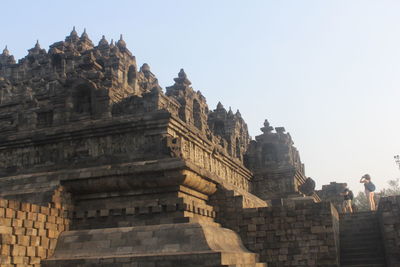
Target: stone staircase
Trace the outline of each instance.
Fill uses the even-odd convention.
[[[359,212],[352,214],[345,214],[340,216],[340,243],[341,267],[385,267],[384,249],[378,220],[375,212]]]

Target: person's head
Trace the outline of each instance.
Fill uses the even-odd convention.
[[[362,178],[363,178],[367,181],[371,181],[371,178],[369,174],[365,174]]]

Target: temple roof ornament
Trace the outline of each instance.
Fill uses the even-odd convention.
[[[39,40],[37,40],[35,45],[34,48],[38,50],[42,49],[41,48],[39,42]]]
[[[150,70],[150,66],[146,63],[145,63],[141,66],[140,71],[145,72],[151,71]]]
[[[6,45],[2,53],[3,56],[9,56],[10,55],[9,52],[7,45]]]
[[[285,129],[284,127],[275,127],[275,131],[279,134],[284,134],[286,130]]]
[[[179,85],[181,85],[190,86],[191,84],[190,80],[187,79],[187,76],[184,70],[185,69],[181,69],[179,73],[178,72],[178,77],[176,78],[174,78],[175,83]]]
[[[102,37],[98,44],[99,48],[101,46],[109,46],[109,44],[104,35],[102,35]],[[113,40],[112,43],[113,45]]]
[[[41,49],[41,47],[39,43],[39,40],[37,40],[35,46],[32,48],[28,50],[28,51],[30,55],[35,54],[46,53],[44,49]]]
[[[76,36],[77,38],[78,35],[76,31],[75,26],[73,26],[73,29],[70,34],[70,37],[72,37]]]
[[[66,37],[65,41],[68,42],[75,42],[79,41],[79,38],[74,26],[72,31],[71,31],[70,35]]]
[[[89,37],[86,31],[86,28],[84,28],[84,30],[81,36],[81,39],[89,39]]]
[[[117,45],[120,49],[122,48],[126,48],[126,43],[123,39],[123,36],[124,35],[120,34],[120,38],[117,43]]]
[[[232,110],[230,106],[229,109],[227,116],[228,114],[228,117],[233,117],[234,115]]]
[[[265,134],[271,133],[274,128],[270,126],[270,124],[266,118],[264,122],[264,127],[260,128],[261,131]]]

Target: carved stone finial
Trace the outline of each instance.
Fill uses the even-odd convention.
[[[39,42],[39,40],[37,40],[34,48],[37,49],[41,49]]]
[[[229,107],[229,110],[227,115],[230,117],[233,117],[233,113],[231,107]]]
[[[269,121],[266,119],[264,122],[264,127],[263,127],[259,129],[265,134],[269,134],[268,133],[272,132],[273,128],[272,126],[271,128]]]
[[[236,116],[241,118],[241,114],[239,110],[240,109],[238,109],[235,115],[236,115]]]
[[[109,44],[104,35],[102,35],[102,39],[99,41],[98,46],[109,46]]]
[[[70,35],[65,38],[65,41],[71,43],[80,41],[79,40],[79,38],[74,26],[72,31],[71,31]]]
[[[187,78],[187,76],[183,68],[179,70],[181,71],[178,73],[178,77],[181,78]]]
[[[284,134],[286,130],[285,129],[284,127],[276,127],[275,129],[278,134]]]
[[[146,63],[145,63],[141,66],[140,70],[144,75],[146,78],[150,78],[151,74],[152,74],[150,70],[150,66]]]
[[[34,47],[28,50],[28,51],[30,55],[33,54],[39,54],[41,52],[41,48],[39,42],[39,40],[37,40]]]
[[[117,43],[117,46],[120,48],[124,48],[126,47],[126,43],[123,39],[123,35],[121,34],[120,33],[120,38]]]
[[[225,109],[224,108],[224,107],[221,102],[218,102],[217,106],[217,110]]]
[[[84,30],[81,36],[81,39],[89,39],[89,37],[86,31],[86,28],[84,28]]]
[[[9,51],[7,45],[6,45],[3,51],[2,55],[5,56],[9,56]]]
[[[73,29],[70,34],[71,38],[73,36],[78,36],[77,32],[76,31],[75,26],[73,26]]]
[[[140,71],[141,71],[145,73],[145,72],[149,72],[150,70],[150,66],[146,63],[145,63],[141,66]]]
[[[183,85],[187,86],[191,85],[191,83],[187,78],[187,76],[184,70],[185,69],[181,69],[179,73],[178,74],[178,78],[174,78],[174,81],[179,85]]]

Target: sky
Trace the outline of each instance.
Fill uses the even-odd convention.
[[[284,126],[291,135],[305,165],[307,175],[316,180],[317,188],[332,181],[347,182],[353,191],[361,191],[364,187],[357,182],[363,174],[370,173],[378,191],[387,185],[387,181],[400,177],[400,172],[392,156],[400,154],[399,125],[400,73],[400,1],[340,0],[294,0],[290,1],[256,0],[243,1],[229,0],[210,0],[194,1],[175,0],[121,1],[82,0],[56,1],[45,0],[29,1],[2,0],[2,14],[0,18],[0,49],[6,45],[16,59],[23,58],[38,39],[42,47],[47,49],[52,43],[63,40],[75,26],[80,35],[85,27],[90,38],[96,45],[103,34],[109,40],[123,35],[129,49],[136,57],[138,64],[148,63],[153,73],[157,76],[162,87],[171,86],[180,68],[184,68],[195,90],[200,90],[206,98],[210,109],[214,109],[219,100],[226,108],[239,109],[248,126],[251,137],[259,134],[264,120],[268,119],[273,127]]]

